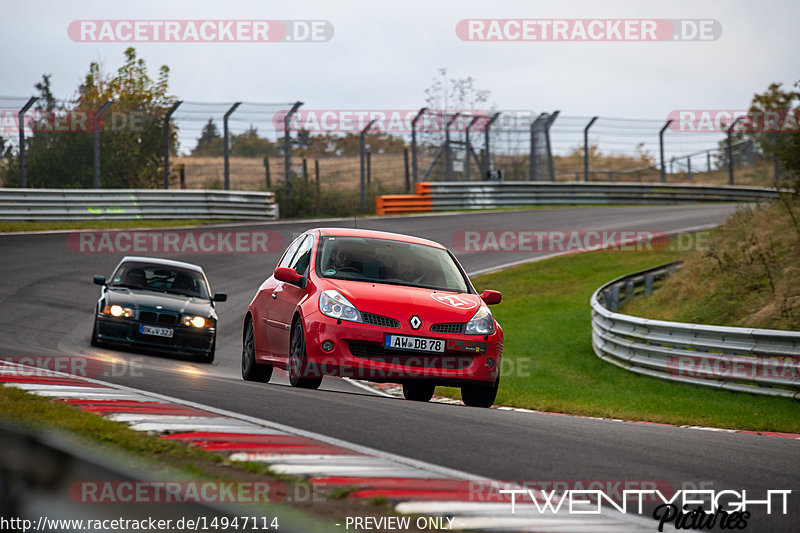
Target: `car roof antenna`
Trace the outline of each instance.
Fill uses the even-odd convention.
[[[353,219],[354,223],[354,229],[357,229],[356,204],[355,200],[352,201],[354,217]]]

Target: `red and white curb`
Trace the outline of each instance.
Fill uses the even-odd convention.
[[[6,362],[0,365],[0,384],[73,405],[77,408],[128,424],[132,429],[157,434],[160,438],[179,441],[216,453],[225,454],[233,461],[257,461],[267,464],[275,472],[307,479],[314,487],[325,490],[340,489],[350,490],[347,497],[354,499],[382,498],[392,503],[399,514],[447,517],[450,530],[528,531],[549,532],[575,531],[605,533],[653,531],[655,522],[644,518],[603,510],[601,514],[568,514],[566,507],[555,513],[541,514],[532,503],[522,503],[519,497],[512,515],[509,495],[496,492],[510,484],[396,455],[276,423],[170,397],[86,378]]]

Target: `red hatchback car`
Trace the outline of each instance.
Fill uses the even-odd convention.
[[[465,405],[491,407],[497,394],[504,334],[487,306],[501,302],[501,293],[488,290],[479,295],[453,254],[439,243],[404,235],[373,231],[334,228],[309,230],[290,243],[273,274],[261,286],[248,308],[243,327],[242,377],[249,381],[268,381],[274,367],[287,369],[292,387],[318,388],[325,374],[381,382],[402,383],[406,400],[429,401],[436,385],[460,386]]]

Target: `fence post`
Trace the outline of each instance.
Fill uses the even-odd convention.
[[[182,189],[186,189],[185,176],[185,163],[184,165],[183,163],[179,165],[180,188]]]
[[[304,157],[302,160],[302,164],[304,180],[306,182],[308,182],[308,175],[307,158]]]
[[[241,102],[237,102],[223,115],[223,137],[224,159],[224,190],[230,190],[229,153],[229,131],[228,120],[230,116],[241,104]]]
[[[589,153],[588,132],[591,127],[599,117],[595,115],[587,124],[584,129],[584,182],[589,182]]]
[[[93,118],[93,148],[94,170],[94,177],[93,182],[94,188],[100,188],[100,152],[99,141],[100,119],[103,114],[112,103],[112,101],[108,101],[101,106]]]
[[[734,185],[734,167],[733,163],[732,142],[732,133],[734,128],[738,122],[742,117],[740,116],[735,119],[727,131],[727,154],[729,177],[729,185]]]
[[[284,117],[284,171],[285,197],[284,202],[286,205],[284,210],[288,216],[292,211],[292,192],[291,147],[290,128],[289,126],[292,115],[304,104],[298,100]]]
[[[265,156],[264,159],[265,173],[266,181],[266,185],[267,189],[271,188],[271,180],[270,167],[269,156]]]
[[[545,125],[546,139],[546,143],[548,163],[548,167],[550,179],[551,182],[555,182],[554,164],[552,154],[550,138],[550,128],[558,116],[561,111],[557,110],[549,116]]]
[[[707,160],[707,172],[711,173],[711,152],[709,151],[706,152]]]
[[[779,159],[777,155],[777,132],[771,132],[771,137],[773,148],[775,155],[773,156],[774,176],[774,180],[777,188],[780,181],[780,164]]]
[[[365,194],[366,186],[365,181],[366,177],[365,174],[365,136],[367,132],[376,121],[377,120],[372,120],[360,133],[360,143],[359,147],[360,157],[360,212],[364,213],[366,206],[366,192]]]
[[[484,159],[483,180],[487,177],[490,170],[490,161],[491,157],[490,144],[490,129],[492,125],[500,115],[502,113],[496,112],[489,121],[484,132],[485,147],[485,153],[484,151],[485,159]]]
[[[691,160],[691,156],[687,156],[687,177],[689,182],[692,182],[692,173]]]
[[[671,119],[666,121],[666,122],[659,132],[659,141],[660,163],[660,177],[662,183],[666,183],[666,171],[664,153],[664,133],[673,121],[672,119]]]
[[[371,186],[371,150],[366,151],[366,174],[367,184]]]
[[[172,115],[182,103],[180,100],[175,102],[167,112],[165,116],[164,129],[164,189],[169,189],[169,167],[170,137],[171,128],[170,127],[170,120]]]
[[[24,117],[25,112],[38,100],[38,97],[30,97],[26,104],[22,107],[18,113],[19,152],[20,162],[20,169],[21,187],[26,189],[27,185],[26,167],[25,152]]]
[[[445,110],[443,117],[445,121],[445,181],[453,181],[452,166],[452,158],[450,144],[450,125],[457,120],[460,114],[460,112],[455,113],[450,120],[447,120],[447,111]]]
[[[427,111],[428,107],[422,107],[419,111],[414,118],[411,123],[412,129],[412,140],[411,144],[412,156],[412,164],[413,182],[415,186],[418,181],[418,165],[417,152],[416,129],[416,124],[419,118]]]
[[[409,152],[407,147],[404,147],[404,174],[405,180],[406,192],[410,192],[411,188],[410,176],[409,159]]]

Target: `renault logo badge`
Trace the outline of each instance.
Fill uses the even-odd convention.
[[[419,329],[422,323],[418,316],[415,315],[410,318],[409,322],[412,328],[415,330]]]

